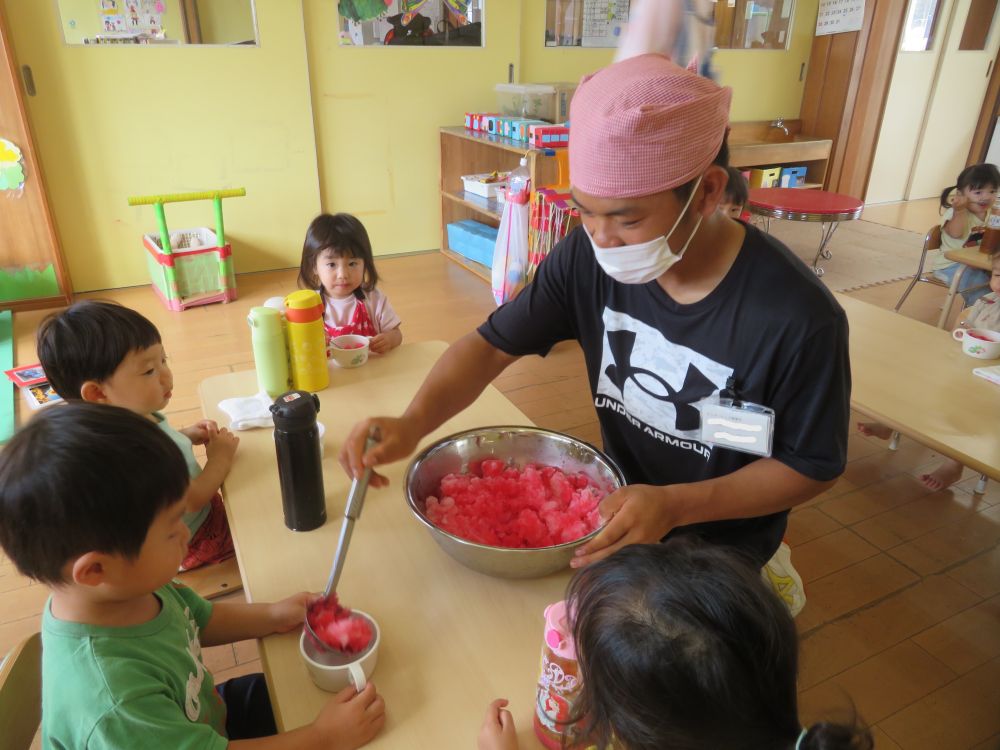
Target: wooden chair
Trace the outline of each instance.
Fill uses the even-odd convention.
[[[34,633],[19,644],[9,653],[0,666],[0,744],[6,750],[28,750],[40,726],[42,701],[41,690],[41,633]]]
[[[941,280],[934,276],[933,269],[925,269],[926,257],[928,252],[941,249],[941,225],[935,225],[926,233],[916,272],[894,307],[894,311],[898,312],[912,290],[918,282],[931,283],[950,291],[950,284]],[[938,323],[938,328],[944,328],[955,295],[949,295],[945,302],[945,306]],[[974,290],[987,285],[968,288],[964,291]]]
[[[205,599],[211,599],[231,593],[241,591],[243,587],[240,571],[235,556],[221,562],[177,574],[177,579],[192,589]]]

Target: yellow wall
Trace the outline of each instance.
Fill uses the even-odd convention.
[[[32,66],[38,94],[26,100],[59,233],[76,291],[149,283],[140,236],[156,227],[152,207],[127,207],[127,195],[161,193],[243,186],[248,196],[224,202],[227,231],[233,242],[236,270],[242,272],[297,265],[304,228],[319,209],[319,193],[302,17],[298,4],[287,0],[256,0],[261,47],[68,47],[63,44],[54,3],[37,0],[4,0],[18,62]],[[213,225],[210,202],[168,205],[166,217],[171,228]]]
[[[489,0],[484,48],[352,48],[339,46],[335,0],[256,0],[260,47],[104,48],[65,47],[53,3],[34,0],[5,1],[19,62],[32,66],[39,94],[27,100],[61,240],[77,291],[148,282],[140,237],[155,226],[151,208],[127,208],[126,195],[245,186],[249,196],[225,202],[226,219],[239,272],[296,266],[306,225],[319,210],[355,212],[367,226],[378,255],[439,247],[439,126],[461,123],[464,112],[495,107],[494,83],[506,81],[508,64],[514,63],[518,81],[576,80],[610,61],[612,50],[546,49],[543,42],[544,4],[541,0]],[[788,51],[720,51],[715,58],[724,84],[734,86],[734,121],[798,116],[802,91],[798,68],[808,57],[818,0],[798,0]],[[209,203],[167,206],[171,228],[212,224]]]
[[[99,0],[58,0],[63,30],[66,42],[70,44],[84,44],[83,40],[104,32]],[[165,34],[168,39],[183,40],[183,26],[181,17],[179,0],[164,0],[166,11],[162,16]],[[119,14],[124,14],[125,0],[118,0]],[[68,24],[71,20],[76,22],[72,29]]]
[[[506,81],[508,63],[518,63],[520,4],[512,0],[490,0],[486,7],[486,46],[482,48],[433,48],[411,47],[360,48],[338,46],[336,3],[329,0],[304,0],[305,15],[323,207],[328,211],[354,212],[367,227],[377,254],[436,248],[440,245],[439,126],[462,123],[465,111],[495,108],[494,83]]]
[[[198,0],[198,17],[201,29],[202,43],[209,44],[232,44],[240,41],[253,40],[255,36],[251,0]]]
[[[733,87],[732,121],[769,120],[779,116],[795,119],[799,116],[804,85],[805,73],[799,81],[801,65],[808,62],[818,9],[818,0],[796,0],[788,50],[718,50],[712,60],[722,84]],[[517,75],[520,82],[561,81],[578,81],[582,76],[610,63],[614,51],[610,49],[544,47],[545,3],[538,0],[522,0],[521,67]],[[487,12],[493,12],[494,6],[490,4]]]

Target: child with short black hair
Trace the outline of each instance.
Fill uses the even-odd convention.
[[[363,224],[349,213],[317,215],[308,228],[303,247],[298,282],[300,287],[319,291],[324,307],[324,324],[328,338],[349,334],[370,337],[370,350],[374,353],[385,353],[402,343],[401,321],[384,294],[376,288],[379,278],[375,265],[371,243]]]
[[[729,178],[723,199],[720,203],[717,210],[734,219],[749,220],[749,214],[746,210],[746,204],[749,198],[749,187],[746,179],[740,170],[731,166],[726,168]]]
[[[185,570],[223,561],[234,554],[233,543],[219,490],[230,469],[239,438],[209,419],[177,431],[171,427],[162,412],[172,396],[173,380],[159,332],[153,324],[138,312],[112,302],[82,301],[47,317],[38,329],[37,350],[42,367],[54,388],[67,401],[81,400],[127,408],[155,423],[183,452],[190,481],[185,498],[185,522],[191,533],[190,547],[180,566]],[[191,448],[195,444],[205,444],[207,459],[204,468],[200,467]]]
[[[130,410],[75,401],[37,415],[13,437],[0,456],[0,546],[21,573],[48,586],[51,591],[42,619],[42,744],[46,747],[110,749],[141,746],[150,750],[188,748],[357,748],[373,738],[384,722],[384,704],[371,683],[358,695],[351,687],[331,699],[311,725],[259,742],[252,741],[277,732],[262,674],[234,679],[216,688],[200,654],[203,648],[300,628],[313,597],[305,591],[275,603],[208,602],[172,579],[186,550],[189,533],[182,519],[188,479],[181,450],[153,423]]]
[[[569,720],[577,727],[566,746],[616,747],[625,750],[659,750],[667,748],[753,750],[870,750],[874,743],[867,729],[824,721],[804,729],[800,724],[797,701],[798,640],[795,626],[785,606],[763,582],[758,571],[731,550],[681,537],[659,544],[629,546],[580,570],[568,585],[567,605],[583,687]],[[515,750],[518,746],[515,728],[504,699],[491,704],[479,734],[479,750]]]

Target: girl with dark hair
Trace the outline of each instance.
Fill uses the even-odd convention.
[[[570,583],[566,600],[583,685],[567,726],[565,746],[655,750],[870,750],[874,743],[868,730],[849,723],[819,722],[803,729],[799,721],[796,690],[798,643],[795,627],[786,607],[763,582],[758,572],[731,551],[681,537],[662,544],[629,546],[581,570]],[[479,736],[479,750],[514,750],[518,747],[514,723],[503,699],[490,705]]]
[[[402,343],[401,322],[385,295],[376,289],[379,277],[375,267],[371,243],[363,224],[353,215],[340,213],[335,215],[321,214],[310,223],[304,242],[298,281],[300,287],[318,290],[324,305],[324,323],[328,340],[348,333],[370,337],[370,351],[383,354]]]
[[[995,165],[983,163],[967,167],[960,173],[955,184],[944,189],[940,197],[940,204],[945,211],[942,218],[941,251],[933,265],[934,274],[936,278],[950,285],[955,274],[963,265],[946,259],[944,251],[978,246],[981,242],[990,208],[996,198],[1000,183],[1000,172]],[[985,271],[967,267],[961,279],[961,292],[967,308],[986,293],[990,275]]]

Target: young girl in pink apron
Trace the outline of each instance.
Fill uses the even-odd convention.
[[[401,322],[385,295],[376,288],[378,278],[369,237],[362,223],[352,215],[341,213],[336,215],[322,214],[314,219],[308,229],[304,243],[298,282],[301,288],[318,289],[324,304],[324,323],[328,341],[337,336],[352,334],[368,337],[372,353],[385,353],[402,343]]]

